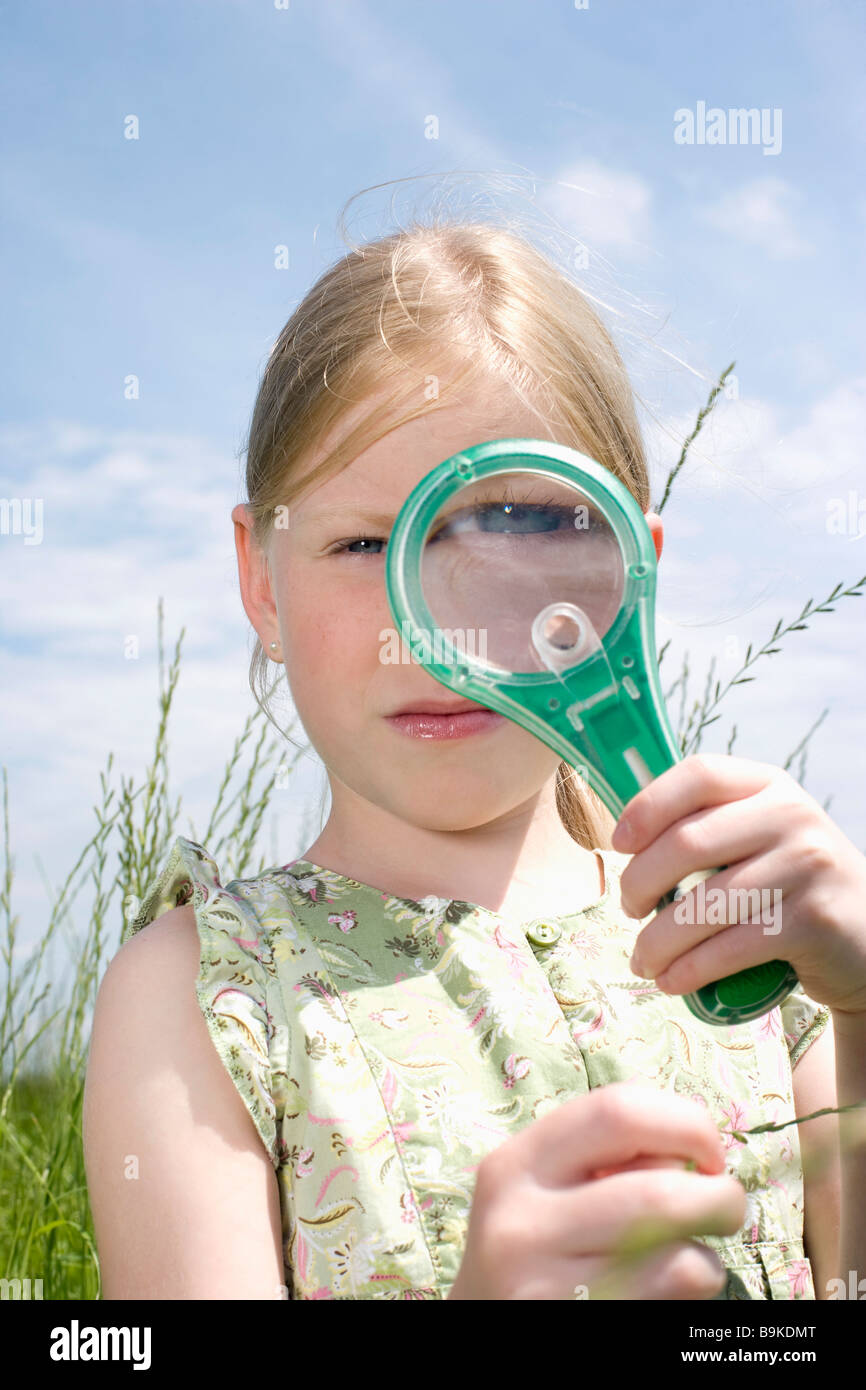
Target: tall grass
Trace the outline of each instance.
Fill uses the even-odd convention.
[[[179,682],[183,628],[167,672],[165,667],[162,600],[158,605],[159,701],[154,753],[138,784],[121,776],[118,790],[112,785],[114,754],[109,754],[94,811],[96,828],[52,903],[37,947],[24,957],[16,943],[18,920],[13,911],[14,860],[11,852],[7,771],[3,768],[3,872],[0,892],[5,976],[0,1043],[0,1279],[42,1280],[42,1298],[85,1301],[100,1298],[99,1265],[86,1186],[82,1141],[82,1100],[93,1005],[104,970],[119,946],[124,919],[132,914],[162,865],[177,831],[182,798],[172,804],[167,763],[169,718]],[[286,751],[278,738],[268,737],[268,722],[259,707],[248,718],[227,760],[206,829],[189,837],[207,846],[228,878],[254,876],[269,865],[255,854],[255,846],[278,777],[284,775]],[[710,665],[701,695],[690,702],[688,655],[680,675],[665,693],[668,700],[680,691],[678,736],[682,753],[698,751],[706,729],[719,718],[719,706],[734,686],[753,679],[752,668],[759,659],[776,654],[782,641],[841,598],[860,596],[866,577],[845,589],[840,584],[816,607],[810,599],[796,619],[786,625],[781,619],[767,642],[753,653],[750,646],[742,669],[723,688]],[[716,402],[732,363],[721,376],[665,485],[659,509],[666,504],[690,446]],[[72,904],[85,883],[91,891],[85,933],[75,933]],[[808,741],[825,716],[825,710],[788,758],[787,767],[799,758],[796,774],[803,781]],[[67,959],[57,959],[61,928],[68,930]],[[289,767],[290,772],[307,748],[302,747]]]
[[[119,947],[124,920],[132,915],[165,860],[178,829],[182,798],[172,805],[167,767],[168,723],[179,677],[184,628],[179,635],[167,675],[165,667],[162,600],[158,601],[159,715],[153,755],[139,782],[120,776],[118,790],[111,785],[114,755],[109,754],[94,812],[97,826],[55,898],[36,948],[23,959],[16,945],[18,919],[12,908],[14,865],[10,842],[7,769],[3,767],[3,824],[4,868],[0,904],[3,920],[2,954],[5,978],[0,1041],[0,1278],[39,1281],[45,1299],[97,1299],[100,1295],[99,1266],[87,1193],[82,1142],[82,1101],[93,1006],[104,969]],[[199,837],[193,826],[190,837],[208,846],[229,877],[254,876],[268,866],[253,850],[278,777],[290,773],[307,748],[302,745],[287,769],[279,738],[267,739],[268,722],[258,706],[249,717],[228,758],[205,832]],[[60,929],[72,927],[70,905],[86,883],[91,890],[86,932],[70,933],[64,958],[58,950]]]

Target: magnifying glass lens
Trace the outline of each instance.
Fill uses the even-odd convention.
[[[615,533],[598,506],[576,488],[563,481],[524,472],[503,472],[462,488],[448,499],[431,522],[421,555],[421,589],[435,625],[450,642],[493,667],[509,673],[532,673],[545,669],[532,636],[533,623],[543,610],[555,604],[574,605],[601,638],[605,635],[623,604],[624,576],[622,555]],[[567,614],[554,614],[544,621],[544,638],[566,655],[573,647],[576,665],[583,657],[581,625]]]

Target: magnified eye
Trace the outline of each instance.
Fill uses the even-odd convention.
[[[428,536],[427,545],[449,536],[474,531],[504,534],[529,534],[548,533],[566,529],[570,534],[574,532],[575,522],[573,509],[552,504],[521,502],[480,503],[458,511]]]
[[[488,505],[480,509],[479,521],[483,530],[510,532],[556,531],[568,517],[564,508],[524,503],[506,503],[499,506]]]

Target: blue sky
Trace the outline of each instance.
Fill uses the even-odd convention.
[[[863,147],[866,117],[862,72],[866,10],[854,2],[703,5],[507,0],[411,5],[382,0],[292,0],[286,9],[254,0],[60,6],[35,1],[4,13],[2,170],[5,357],[0,390],[0,497],[43,499],[42,541],[0,534],[1,721],[23,937],[45,920],[46,881],[60,883],[94,827],[91,809],[109,748],[122,771],[140,773],[156,731],[156,598],[165,598],[167,643],[186,625],[185,658],[170,741],[173,782],[192,821],[180,833],[203,828],[231,744],[252,705],[246,678],[251,633],[238,594],[230,509],[242,496],[240,453],[261,369],[293,305],[342,250],[336,215],[352,193],[392,180],[415,180],[367,193],[349,211],[350,234],[361,240],[426,207],[446,176],[453,204],[528,218],[561,254],[585,246],[588,262],[575,273],[616,334],[639,398],[654,478],[661,483],[719,372],[735,359],[735,390],[714,411],[664,513],[668,538],[660,572],[658,632],[669,682],[687,651],[697,685],[712,658],[724,679],[777,622],[866,572]],[[812,741],[806,784],[861,849],[866,845],[862,681],[866,599],[849,599],[793,637],[726,701],[704,747],[721,752],[736,721],[736,753],[780,764],[826,706],[831,711]],[[309,757],[263,829],[262,852],[285,863],[312,841],[323,782],[318,760]],[[755,107],[776,121],[776,153],[760,142],[677,144],[675,112]],[[841,531],[827,521],[837,501],[850,519]],[[124,399],[124,378],[139,377],[139,399]],[[274,247],[288,247],[288,269],[275,269]],[[137,660],[122,654],[130,634],[140,641]],[[129,116],[138,118],[138,139],[124,138]]]

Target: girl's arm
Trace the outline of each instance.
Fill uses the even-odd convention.
[[[783,769],[728,756],[700,755],[685,759],[646,785],[625,807],[612,838],[612,848],[632,856],[620,879],[624,910],[639,919],[647,915],[670,885],[711,864],[733,866],[718,873],[718,886],[743,891],[774,889],[784,896],[785,933],[775,949],[735,907],[721,932],[717,923],[703,922],[691,940],[684,938],[672,904],[657,912],[638,937],[631,967],[671,994],[687,994],[707,983],[775,958],[789,960],[806,995],[829,1008],[832,1022],[802,1056],[794,1070],[796,1106],[800,1116],[831,1106],[858,1106],[866,1100],[866,859],[809,794]],[[838,1165],[838,1203],[830,1220],[823,1220],[821,1196],[806,1199],[805,1219],[816,1264],[816,1292],[827,1297],[826,1280],[839,1277],[847,1287],[866,1279],[866,1151],[862,1145],[864,1111],[852,1110],[832,1120],[842,1141]],[[821,1119],[802,1125],[801,1144],[813,1148]],[[834,1202],[834,1178],[826,1174],[821,1185]]]
[[[828,1280],[843,1276],[840,1259],[840,1213],[842,1180],[838,1144],[838,1116],[826,1115],[797,1126],[804,1171],[804,1248],[812,1266],[816,1299],[828,1299]],[[792,1072],[795,1110],[798,1117],[826,1107],[837,1108],[837,1069],[832,1015],[826,1026],[799,1059]],[[821,1159],[828,1149],[832,1156],[824,1164]],[[817,1171],[810,1171],[814,1164]]]
[[[851,1297],[852,1282],[856,1287],[854,1297],[861,1299],[866,1295],[866,1127],[863,1110],[855,1110],[839,1117],[843,1147],[841,1158],[841,1214],[840,1277],[846,1281],[846,1297]],[[835,1040],[836,1076],[838,1101],[832,1103],[844,1106],[866,1101],[866,1015],[835,1011],[831,1019]]]
[[[168,911],[125,943],[108,966],[96,1002],[85,1089],[83,1119],[85,1162],[105,1299],[278,1299],[283,1281],[279,1194],[275,1171],[250,1115],[217,1054],[196,1000],[195,984],[199,963],[199,941],[191,905]]]

